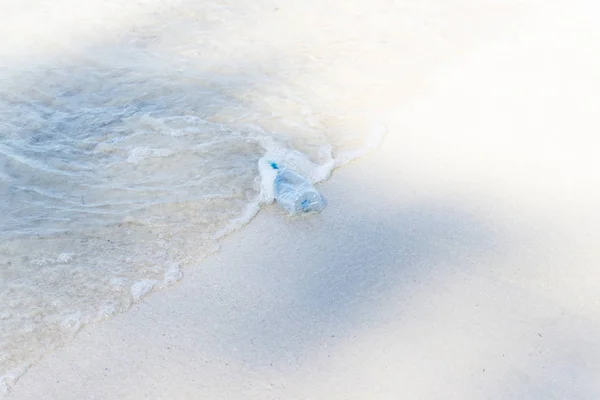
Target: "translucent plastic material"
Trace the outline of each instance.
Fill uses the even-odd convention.
[[[273,163],[271,165],[277,172],[274,182],[274,196],[278,203],[287,211],[293,215],[311,212],[319,212],[323,210],[325,206],[325,201],[317,190],[312,186],[310,182],[297,173],[286,168],[280,168],[277,164]]]

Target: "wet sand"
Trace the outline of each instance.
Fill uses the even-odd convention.
[[[532,5],[532,11],[517,26],[431,74],[427,91],[381,114],[389,135],[380,150],[339,169],[320,187],[330,204],[321,215],[289,219],[275,204],[265,208],[248,226],[224,239],[220,252],[184,271],[185,277],[178,285],[145,298],[129,312],[82,330],[73,342],[33,366],[15,385],[11,399],[401,399],[588,399],[600,396],[600,249],[599,245],[600,163],[597,156],[600,79],[600,41],[591,2],[557,2],[550,5]]]

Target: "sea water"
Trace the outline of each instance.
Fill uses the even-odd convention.
[[[376,146],[384,131],[379,127],[371,129],[361,114],[351,114],[335,100],[348,89],[334,86],[325,74],[329,65],[343,55],[315,45],[316,32],[286,27],[285,22],[299,24],[290,10],[269,1],[241,6],[231,2],[89,2],[86,7],[67,1],[25,1],[3,10],[0,52],[0,383],[6,389],[39,357],[69,340],[81,327],[125,311],[145,295],[182,279],[184,266],[196,263],[218,248],[218,240],[248,222],[273,196],[269,159],[294,168],[315,183],[327,178],[334,168]],[[310,12],[303,23],[317,23],[319,16]],[[259,19],[278,21],[267,30]],[[284,32],[286,40],[273,33]]]
[[[423,77],[443,60],[459,55],[467,42],[479,39],[492,25],[486,15],[508,12],[521,1],[465,0],[339,0],[317,1],[295,0],[87,0],[24,0],[0,2],[0,395],[38,358],[71,339],[82,327],[125,311],[146,295],[181,280],[185,270],[218,249],[220,239],[240,228],[273,199],[273,171],[268,161],[287,166],[316,183],[328,178],[333,169],[379,146],[385,132],[384,114],[418,93],[425,84]]]

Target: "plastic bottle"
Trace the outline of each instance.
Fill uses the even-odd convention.
[[[276,170],[277,174],[274,180],[274,197],[281,206],[292,215],[310,212],[321,212],[325,207],[325,201],[317,190],[305,178],[293,171],[283,167],[280,168],[276,163],[271,162],[271,167]]]

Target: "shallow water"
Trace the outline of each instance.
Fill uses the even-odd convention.
[[[231,36],[208,37],[205,31],[222,16],[233,17],[225,8],[203,5],[181,12],[170,8],[164,15],[148,17],[146,8],[138,11],[152,22],[142,28],[127,28],[106,40],[92,36],[90,49],[74,43],[50,52],[32,38],[32,62],[6,50],[0,83],[0,257],[2,283],[0,287],[1,321],[0,373],[9,384],[41,355],[72,337],[83,325],[120,313],[150,291],[172,284],[182,277],[181,268],[206,256],[218,247],[218,238],[246,223],[270,197],[268,177],[261,178],[259,160],[271,159],[295,167],[316,182],[327,177],[332,168],[360,153],[366,147],[366,130],[349,128],[349,118],[315,109],[311,88],[302,86],[303,75],[316,65],[300,65],[296,73],[267,58],[264,65],[251,64],[238,49],[223,47]],[[57,43],[72,33],[61,32],[55,34]],[[86,16],[100,21],[107,16]]]
[[[476,1],[385,2],[285,2],[192,1],[86,2],[85,7],[69,0],[49,1],[23,1],[4,10],[0,23],[0,58],[0,305],[0,384],[11,384],[34,360],[72,337],[84,325],[122,312],[148,293],[182,279],[182,268],[203,258],[218,248],[218,239],[248,222],[273,197],[265,161],[270,160],[292,167],[316,183],[327,178],[332,169],[377,147],[386,131],[377,116],[383,105],[418,92],[423,72],[468,41],[470,31],[478,22],[473,16],[502,11],[502,6],[481,8]]]

